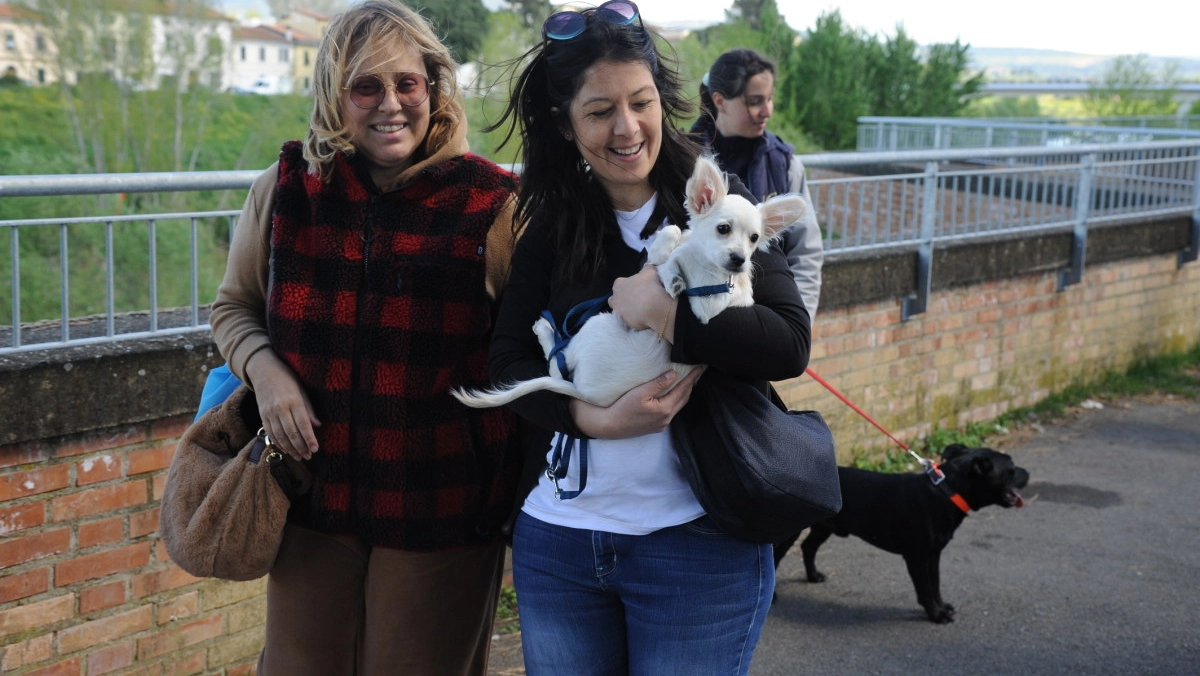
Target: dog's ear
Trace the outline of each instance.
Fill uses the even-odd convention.
[[[728,194],[728,187],[725,175],[713,160],[705,156],[701,156],[697,159],[693,172],[686,185],[686,208],[692,215],[703,215]]]
[[[980,476],[987,476],[993,472],[993,463],[991,458],[985,455],[980,455],[982,456],[975,457],[972,462],[972,472]]]
[[[759,210],[762,216],[765,236],[763,243],[779,234],[800,219],[804,214],[806,207],[804,200],[796,195],[781,195],[770,199],[759,205]]]
[[[954,443],[945,447],[942,452],[942,459],[947,461],[964,454],[968,450],[967,447],[959,443]]]

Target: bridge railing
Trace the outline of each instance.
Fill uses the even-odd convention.
[[[867,117],[858,118],[856,149],[861,152],[930,150],[973,148],[1065,147],[1094,144],[1131,143],[1156,141],[1200,139],[1200,125],[1170,124],[1156,118],[1138,118],[1106,119],[1101,121],[1076,119],[1025,121],[1008,119],[956,118]]]
[[[1125,220],[1148,220],[1191,214],[1193,230],[1189,261],[1200,247],[1200,139],[1102,145],[863,153],[824,153],[799,156],[809,171],[809,181],[829,260],[861,252],[908,249],[918,253],[918,295],[905,303],[905,316],[923,311],[934,247],[985,236],[1015,236],[1061,229],[1074,231],[1080,258],[1063,276],[1064,285],[1080,280],[1087,227]],[[0,359],[5,354],[207,329],[207,308],[214,296],[239,210],[218,210],[105,215],[94,213],[62,218],[0,220]],[[258,171],[151,174],[0,177],[0,198],[11,197],[161,193],[204,190],[234,190],[239,204]],[[36,292],[43,305],[47,294],[58,299],[52,313],[27,311],[22,301]]]

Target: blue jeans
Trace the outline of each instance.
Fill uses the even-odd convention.
[[[548,524],[521,512],[514,528],[512,549],[513,571],[519,609],[526,674],[532,675],[713,676],[746,674],[769,609],[775,585],[771,546],[748,543],[719,533],[707,518],[640,536],[583,530]]]

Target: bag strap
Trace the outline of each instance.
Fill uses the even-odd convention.
[[[556,499],[563,500],[573,499],[582,493],[586,485],[588,441],[568,434],[558,433],[550,463],[544,472],[554,485]],[[561,323],[556,323],[549,310],[544,310],[540,315],[554,328],[555,342],[547,357],[557,360],[559,371],[565,379],[570,379],[571,375],[567,366],[565,356],[565,348],[587,320],[599,313],[610,297],[612,293],[580,302],[568,310]],[[566,477],[571,455],[575,446],[579,446],[580,462],[580,478],[578,488],[572,492],[561,488],[558,482]]]
[[[588,459],[588,440],[577,438],[567,434],[559,433],[556,438],[551,460],[545,471],[546,475],[554,485],[556,500],[569,500],[578,497],[586,487]],[[577,489],[572,491],[564,490],[558,482],[566,478],[571,454],[571,449],[573,445],[578,445],[580,458],[580,476]]]

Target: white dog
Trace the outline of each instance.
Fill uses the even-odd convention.
[[[729,195],[725,175],[710,158],[700,157],[686,186],[686,208],[690,217],[687,232],[672,224],[659,231],[648,253],[648,263],[657,266],[658,277],[672,299],[687,292],[692,311],[703,324],[730,306],[753,306],[750,256],[802,216],[805,208],[802,198],[790,195],[776,197],[756,206],[740,195]],[[542,317],[532,327],[547,358],[551,375],[483,391],[452,390],[452,395],[466,405],[478,408],[501,406],[534,391],[548,390],[574,397],[602,407],[609,406],[629,390],[672,368],[682,377],[696,366],[670,362],[670,347],[654,329],[631,330],[613,313],[600,313],[587,320],[562,351],[572,380],[565,379],[551,355],[556,342],[554,328]]]

